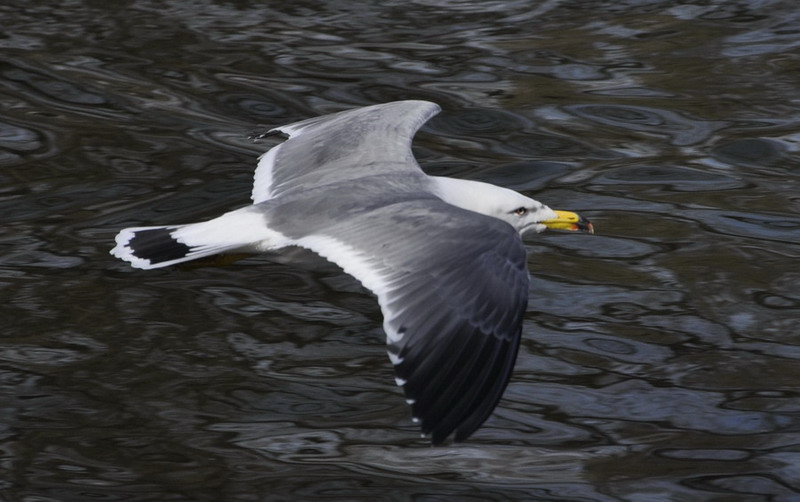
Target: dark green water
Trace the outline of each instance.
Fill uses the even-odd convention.
[[[791,1],[395,1],[367,2],[147,1],[10,1],[0,4],[0,435],[0,499],[13,502],[353,500],[800,501],[800,9]],[[406,98],[432,99],[445,109],[416,139],[415,152],[428,173],[484,180],[521,190],[554,207],[579,211],[594,221],[598,235],[543,234],[528,240],[533,284],[519,361],[510,386],[492,418],[467,443],[431,448],[417,435],[385,354],[380,312],[374,298],[336,267],[305,251],[261,256],[229,265],[142,272],[108,256],[116,231],[125,226],[198,221],[247,204],[256,157],[267,147],[247,139],[252,132],[345,108]]]

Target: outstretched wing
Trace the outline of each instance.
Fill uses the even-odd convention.
[[[371,174],[387,174],[400,171],[410,171],[421,172],[411,150],[411,142],[416,131],[431,117],[439,112],[439,106],[431,102],[410,100],[394,102],[365,107],[310,119],[273,129],[269,133],[288,135],[288,140],[272,148],[261,157],[256,171],[252,196],[255,204],[293,190],[304,190],[331,183],[362,178]]]
[[[518,234],[510,225],[497,219],[460,209],[432,197],[404,201],[371,209],[295,240],[297,244],[310,249],[336,263],[377,295],[383,313],[389,356],[395,366],[397,382],[403,389],[424,434],[430,434],[433,443],[439,443],[454,431],[456,441],[465,439],[483,423],[496,406],[507,384],[516,359],[523,318],[527,303],[529,281],[525,249]]]

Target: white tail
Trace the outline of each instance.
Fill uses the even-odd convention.
[[[289,242],[284,236],[267,228],[264,216],[252,210],[252,206],[227,213],[214,219],[194,224],[125,228],[116,237],[116,245],[111,251],[112,255],[128,262],[134,267],[145,269],[159,268],[231,251],[260,252],[281,247]]]

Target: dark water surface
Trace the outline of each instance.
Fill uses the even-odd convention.
[[[560,1],[394,0],[381,2],[213,0],[44,1],[8,0],[0,6],[0,499],[7,501],[184,501],[351,500],[800,501],[800,9],[795,1],[632,0]],[[491,181],[523,191],[552,206],[581,212],[596,223],[597,236],[546,233],[528,240],[533,284],[518,364],[508,391],[490,421],[466,443],[430,448],[413,426],[385,354],[380,312],[374,298],[336,267],[305,251],[262,256],[228,265],[142,272],[108,256],[115,232],[124,226],[198,221],[247,203],[256,156],[269,146],[248,140],[252,132],[336,110],[404,98],[433,99],[445,109],[419,136],[414,149],[428,173]]]

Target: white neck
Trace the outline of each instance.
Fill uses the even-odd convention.
[[[461,208],[488,215],[497,216],[494,214],[498,201],[511,198],[527,198],[512,190],[477,181],[437,176],[429,176],[433,184],[433,192],[446,202]]]

